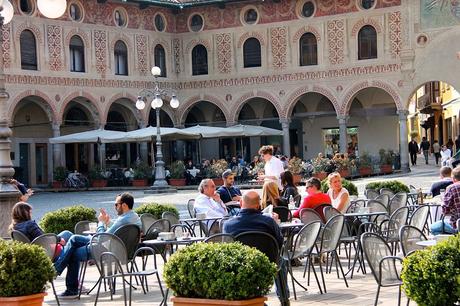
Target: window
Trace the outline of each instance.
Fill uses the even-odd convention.
[[[155,66],[159,67],[161,70],[160,78],[161,77],[166,77],[166,60],[165,51],[163,47],[159,44],[155,47],[154,52],[154,60]]]
[[[21,64],[21,69],[28,70],[37,70],[38,67],[37,62],[37,57],[36,40],[34,34],[29,30],[24,30],[20,36],[20,42]]]
[[[377,58],[377,34],[375,28],[369,25],[366,25],[361,28],[358,34],[358,60],[372,59]]]
[[[360,4],[361,8],[365,9],[367,9],[365,10],[370,9],[374,7],[376,1],[374,0],[360,0]]]
[[[204,75],[208,74],[208,57],[207,50],[203,45],[199,44],[194,47],[192,51],[192,75]]]
[[[203,19],[201,16],[202,15],[194,14],[190,19],[190,30],[194,32],[198,32],[202,30],[204,24]]]
[[[301,15],[304,17],[308,18],[312,16],[313,16],[315,9],[314,3],[310,1],[306,1],[302,6],[301,11]]]
[[[81,21],[82,17],[82,11],[79,5],[75,3],[71,3],[69,9],[69,14],[72,20],[75,21]]]
[[[120,40],[116,42],[114,50],[115,68],[115,74],[118,75],[128,75],[128,71],[127,50],[126,44],[122,41],[121,42]]]
[[[251,8],[247,10],[246,10],[244,14],[244,22],[247,24],[254,24],[257,22],[258,18],[258,14],[256,10],[252,8]]]
[[[19,7],[21,12],[25,14],[29,15],[33,13],[34,8],[32,0],[19,0]]]
[[[245,41],[245,42],[243,46],[243,53],[244,67],[247,68],[256,67],[260,67],[261,65],[261,46],[259,40],[255,38],[250,38]]]
[[[127,20],[126,13],[120,9],[116,9],[114,13],[114,17],[115,25],[119,27],[123,27],[126,26],[127,22]]]
[[[163,32],[165,29],[165,20],[162,14],[156,14],[154,18],[154,22],[156,30],[160,32]]]
[[[310,33],[306,33],[301,36],[299,43],[300,49],[300,66],[302,66],[317,65],[318,63],[317,40],[314,34]]]
[[[85,72],[84,48],[84,44],[82,40],[79,36],[75,35],[71,38],[69,47],[70,53],[70,71],[73,72]]]

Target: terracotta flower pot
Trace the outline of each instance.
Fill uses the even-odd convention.
[[[327,173],[323,171],[319,172],[317,172],[313,173],[313,177],[315,177],[319,179],[320,181],[324,180],[327,176]]]
[[[52,184],[52,188],[57,189],[59,189],[63,187],[63,182],[53,181]]]
[[[361,167],[360,169],[359,167],[359,172],[360,176],[368,176],[372,174],[372,168],[370,167]]]
[[[108,181],[104,179],[95,179],[97,180],[92,180],[91,182],[91,186],[96,188],[107,187],[107,185]]]
[[[132,186],[137,187],[143,187],[147,186],[148,182],[148,180],[146,179],[134,179],[132,182]]]
[[[212,179],[214,183],[216,186],[217,189],[218,187],[223,185],[224,183],[223,184],[223,179],[221,178],[214,178]]]
[[[344,178],[349,177],[350,175],[349,169],[347,167],[346,169],[342,169],[338,171],[341,177]]]
[[[242,305],[247,306],[263,306],[267,299],[266,297],[262,297],[246,300],[234,301],[207,299],[184,298],[182,297],[171,297],[174,306],[197,306],[201,305],[216,306],[223,306],[221,305],[230,306],[238,306]]]
[[[169,179],[169,184],[172,186],[185,186],[186,184],[186,180],[185,178],[177,179],[171,179],[173,178]]]
[[[31,306],[40,306],[43,304],[44,298],[47,294],[46,291],[45,293],[40,293],[26,296],[12,297],[0,297],[0,305],[5,306],[20,306],[24,305]]]
[[[381,173],[383,173],[388,174],[393,172],[392,165],[381,165],[380,168]]]

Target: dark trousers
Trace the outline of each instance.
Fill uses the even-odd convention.
[[[434,153],[435,157],[435,160],[437,166],[439,161],[440,156],[441,156],[439,152],[438,153]]]
[[[411,163],[412,165],[416,165],[417,157],[417,153],[410,153]]]

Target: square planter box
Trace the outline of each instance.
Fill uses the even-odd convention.
[[[172,301],[174,306],[199,306],[203,305],[214,306],[224,306],[222,305],[231,306],[238,306],[242,305],[247,306],[263,306],[267,298],[265,297],[256,298],[248,300],[232,301],[223,300],[205,299],[186,298],[180,297],[172,297]]]
[[[146,179],[134,179],[132,182],[132,186],[137,187],[143,187],[147,186],[148,182],[148,180]]]
[[[174,179],[170,178],[169,180],[169,184],[172,186],[186,186],[186,180],[185,178],[179,179]]]
[[[107,187],[108,181],[106,180],[102,180],[96,179],[98,180],[92,180],[91,185],[91,186],[96,188]]]

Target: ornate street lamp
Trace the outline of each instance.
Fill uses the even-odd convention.
[[[151,106],[156,112],[156,125],[157,129],[156,138],[156,145],[157,149],[156,153],[155,172],[155,180],[149,193],[160,193],[169,192],[170,188],[166,180],[165,169],[165,164],[163,160],[160,124],[160,110],[163,105],[162,96],[167,97],[167,90],[159,88],[159,84],[157,79],[161,74],[161,69],[155,65],[151,70],[151,72],[154,77],[154,89],[152,90],[145,89],[141,91],[136,102],[136,107],[138,110],[142,110],[146,107],[146,102],[151,100]],[[179,101],[175,94],[171,94],[170,105],[173,109],[177,109],[179,106]],[[152,140],[153,142],[153,135]]]
[[[0,214],[0,237],[4,237],[8,236],[8,223],[10,223],[10,212],[13,205],[17,202],[19,191],[9,182],[15,173],[10,155],[11,151],[11,143],[10,138],[12,132],[8,125],[8,120],[7,103],[9,96],[6,90],[5,85],[4,64],[3,44],[3,35],[0,35],[0,125],[0,209],[6,213]],[[50,18],[58,18],[64,13],[67,6],[67,0],[38,0],[38,8],[43,15]],[[0,30],[11,21],[14,15],[14,10],[10,1],[6,0],[0,0]]]

